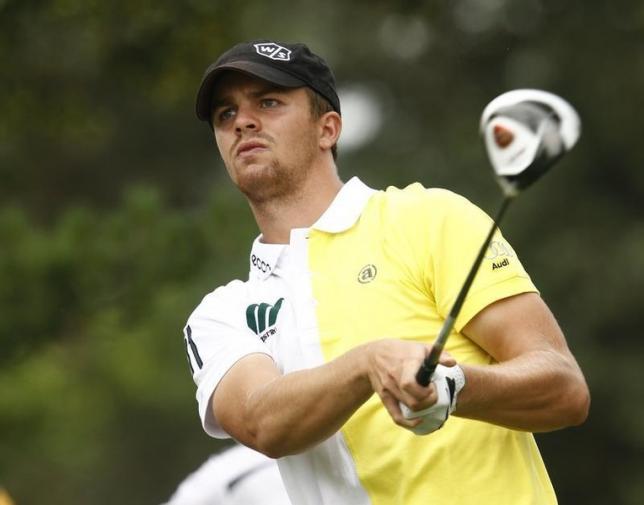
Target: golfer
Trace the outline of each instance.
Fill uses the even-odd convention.
[[[234,280],[208,294],[190,316],[183,330],[204,430],[213,437],[230,437],[276,460],[291,502],[300,505],[376,504],[545,505],[556,503],[556,496],[532,434],[583,423],[589,408],[589,389],[557,323],[508,242],[497,232],[459,316],[429,387],[419,386],[414,378],[452,304],[490,225],[490,218],[464,198],[446,190],[411,185],[403,189],[373,190],[355,177],[343,183],[336,167],[336,145],[342,129],[341,109],[332,72],[324,61],[303,45],[259,40],[234,45],[206,70],[197,96],[197,116],[209,126],[231,180],[247,199],[260,231],[251,248],[248,280]],[[420,418],[403,414],[402,404],[413,412],[426,411]],[[426,436],[414,434],[420,423]]]

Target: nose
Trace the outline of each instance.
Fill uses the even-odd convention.
[[[240,106],[237,111],[235,119],[235,130],[237,133],[241,133],[244,131],[258,131],[260,128],[260,122],[257,116],[253,112],[250,107],[246,106]]]

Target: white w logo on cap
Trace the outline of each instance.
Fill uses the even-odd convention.
[[[260,43],[254,44],[257,53],[261,55],[269,58],[274,60],[283,61],[290,61],[291,50],[283,47],[275,43],[271,42],[269,43]]]

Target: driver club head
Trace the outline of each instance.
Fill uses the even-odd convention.
[[[489,158],[500,185],[507,196],[514,196],[538,179],[564,154],[574,146],[580,134],[580,122],[578,114],[570,104],[556,95],[545,91],[530,89],[521,89],[507,92],[492,100],[483,111],[480,123],[480,131],[483,136]]]

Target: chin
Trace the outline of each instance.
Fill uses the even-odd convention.
[[[258,203],[264,202],[283,194],[290,185],[288,175],[280,173],[274,166],[258,165],[250,165],[237,172],[236,184],[241,192],[245,194],[251,201]]]

